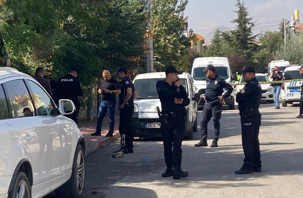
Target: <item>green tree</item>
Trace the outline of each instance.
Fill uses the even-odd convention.
[[[154,52],[157,57],[153,67],[157,70],[165,70],[162,68],[170,65],[174,65],[181,68],[184,64],[189,65],[184,60],[184,56],[188,54],[187,48],[190,46],[189,39],[183,35],[184,25],[184,10],[187,4],[188,0],[168,0],[164,1],[160,0],[153,0],[153,24],[154,46]]]

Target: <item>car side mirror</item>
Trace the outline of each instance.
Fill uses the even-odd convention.
[[[64,115],[69,115],[75,112],[76,109],[74,104],[71,100],[67,99],[60,99],[59,102],[59,112]]]
[[[199,102],[199,101],[201,97],[200,93],[196,93],[195,92],[194,97],[193,99],[197,102]]]

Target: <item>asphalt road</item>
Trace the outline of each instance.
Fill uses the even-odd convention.
[[[116,159],[111,157],[112,152],[120,147],[117,141],[108,146],[103,148],[88,156],[86,160],[87,177],[84,197],[98,198],[102,197],[113,198],[123,198],[127,197],[138,198],[198,198],[202,197],[213,198],[251,198],[288,198],[303,197],[303,129],[303,119],[297,119],[299,105],[286,107],[278,110],[273,109],[274,104],[262,104],[260,109],[262,114],[262,125],[260,130],[261,156],[263,164],[263,172],[249,175],[235,175],[234,171],[241,167],[243,158],[243,152],[241,143],[240,118],[237,110],[224,110],[221,120],[221,135],[218,148],[202,147],[198,148],[194,147],[200,136],[199,127],[192,140],[183,141],[183,169],[189,171],[189,177],[178,181],[171,178],[161,178],[161,174],[165,169],[163,153],[163,146],[161,140],[135,140],[135,153],[126,155],[122,158]],[[209,124],[209,138],[208,143],[210,146],[213,133],[212,120]]]

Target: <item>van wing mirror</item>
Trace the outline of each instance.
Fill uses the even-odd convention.
[[[201,98],[201,97],[200,93],[195,93],[194,96],[193,100],[196,100],[194,101],[199,102]]]
[[[69,115],[75,112],[76,109],[74,104],[71,100],[67,99],[60,99],[59,102],[59,112],[64,115]]]

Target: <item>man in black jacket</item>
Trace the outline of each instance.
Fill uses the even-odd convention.
[[[207,141],[207,125],[211,118],[212,116],[213,118],[215,132],[215,135],[212,142],[211,147],[218,147],[218,142],[220,131],[220,123],[219,121],[221,117],[222,107],[223,100],[229,96],[233,90],[233,88],[223,79],[216,75],[215,71],[216,71],[215,67],[212,65],[208,65],[205,69],[206,76],[208,77],[207,81],[207,85],[204,98],[205,102],[205,104],[203,108],[202,116],[201,127],[202,136],[200,141],[194,146],[198,147],[203,146],[208,146]],[[224,87],[227,91],[223,94],[224,90],[223,91]]]
[[[50,80],[46,79],[45,76],[45,71],[42,67],[38,67],[36,70],[34,78],[43,86],[48,93],[52,96],[52,91],[50,83]]]
[[[243,161],[243,165],[239,170],[235,171],[235,174],[250,174],[253,172],[261,172],[261,157],[260,152],[258,134],[259,136],[259,130],[261,123],[261,115],[259,111],[259,106],[261,98],[262,92],[261,87],[259,83],[255,77],[255,71],[253,67],[249,66],[245,66],[243,69],[243,78],[246,83],[244,87],[241,91],[236,94],[236,100],[239,105],[239,110],[241,118],[242,140],[242,144],[245,157]]]
[[[182,177],[187,177],[189,172],[181,170],[182,152],[181,147],[185,129],[185,120],[186,112],[185,108],[190,102],[186,91],[178,77],[179,71],[175,67],[171,66],[166,69],[166,76],[165,80],[158,81],[156,85],[157,90],[161,104],[162,108],[161,125],[161,129],[163,138],[165,162],[167,167],[165,172],[162,175],[162,177],[168,177],[173,176],[174,179],[179,179]]]
[[[56,95],[58,100],[61,99],[68,99],[72,100],[75,105],[76,109],[76,110],[73,114],[66,116],[72,119],[77,123],[78,123],[78,116],[80,105],[78,100],[78,96],[82,96],[83,94],[82,87],[81,89],[80,83],[78,79],[78,71],[74,69],[71,69],[69,73],[65,76],[58,79],[56,89]]]

